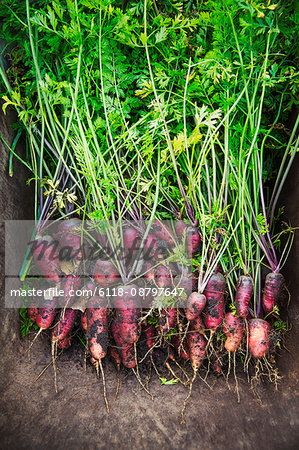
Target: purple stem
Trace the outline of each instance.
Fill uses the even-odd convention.
[[[258,171],[259,175],[260,187],[260,193],[262,205],[263,213],[266,225],[267,229],[268,227],[268,225],[266,213],[265,203],[264,199],[263,186],[262,176],[260,162],[259,155],[257,152]],[[267,231],[266,234],[272,250],[273,254],[273,260],[276,266],[277,266],[277,258],[276,254],[270,235],[269,231]]]
[[[260,236],[259,237],[260,241],[261,239],[262,248],[270,265],[273,271],[275,269],[275,265],[268,245],[264,237],[261,233],[261,231],[251,204],[250,205],[250,202],[248,203],[250,208],[256,225]]]
[[[60,161],[60,165],[57,177],[61,179],[61,175],[65,169],[69,174],[70,174],[73,179],[75,179],[74,178],[71,173],[71,171],[64,162],[62,167],[61,163]],[[58,160],[60,160],[60,157],[51,145],[45,137],[44,140],[44,141],[46,145],[53,154],[57,159]],[[36,130],[39,136],[41,137],[42,135],[39,129],[37,127]]]
[[[128,209],[127,208],[127,212],[130,217],[131,217],[134,222],[135,222],[141,219],[138,218],[138,217],[133,214],[133,212],[132,212]],[[122,207],[125,207],[124,200],[123,200],[120,198],[119,197],[119,201]],[[124,197],[120,191],[120,196]]]
[[[65,188],[69,178],[69,175],[71,174],[67,173],[64,183],[62,187],[62,191],[64,191]],[[74,183],[73,182],[71,179],[70,184],[70,189],[72,188]]]
[[[254,311],[249,307],[248,306],[248,310],[252,317],[254,317]]]
[[[44,223],[50,219],[50,218],[57,209],[56,205],[48,215],[46,219],[45,218]]]
[[[52,196],[48,196],[45,202],[44,206],[44,210],[41,209],[40,219],[39,220],[37,226],[37,231],[39,231],[41,227],[41,222],[45,223],[57,208],[55,207],[50,214],[48,214],[50,209],[53,202],[53,198]],[[65,167],[62,163],[61,160],[59,164],[58,175],[63,174]],[[62,189],[64,190],[65,187],[68,179],[70,175],[71,174],[67,173],[67,176]],[[43,195],[43,192],[41,192],[41,195]]]
[[[207,174],[207,184],[208,194],[208,198],[209,210],[210,214],[212,213],[211,198],[211,190],[209,176],[207,161],[205,161],[205,166]]]
[[[49,210],[51,206],[52,200],[53,202],[53,198],[52,196],[48,196],[45,202],[44,206],[44,210],[42,211],[41,212],[40,217],[37,224],[36,229],[36,233],[38,233],[40,231],[41,227],[41,223],[46,221],[44,219],[44,218]]]
[[[184,200],[184,201],[186,208],[187,213],[191,222],[194,222],[195,219],[194,210],[192,206],[189,202],[187,198],[181,182],[180,179],[178,179],[178,183],[180,192]]]
[[[43,189],[41,185],[40,188],[40,215],[43,209]]]
[[[179,218],[180,211],[179,210],[177,207],[168,196],[163,190],[163,194],[169,204],[171,209],[172,209],[173,214],[178,218]]]
[[[60,159],[59,155],[57,153],[45,137],[44,140],[44,141],[46,145],[48,148],[58,160]],[[42,138],[42,134],[40,130],[36,127],[37,134]]]
[[[193,206],[187,201],[183,202],[185,203],[187,214],[193,226],[195,226],[194,224],[196,223],[195,216],[195,212]]]
[[[258,283],[258,299],[257,312],[257,316],[259,319],[261,312],[261,276],[259,276]]]
[[[131,202],[132,205],[135,212],[135,216],[137,220],[140,220],[140,216],[139,211],[132,198],[131,194],[128,194],[128,197]],[[121,152],[119,149],[119,159],[121,159]],[[121,173],[121,177],[124,182],[124,180],[122,174]]]

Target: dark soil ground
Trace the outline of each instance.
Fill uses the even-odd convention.
[[[157,449],[251,449],[266,450],[298,448],[299,438],[298,395],[298,322],[299,318],[297,269],[299,260],[297,240],[288,266],[284,271],[292,296],[289,312],[292,329],[286,339],[285,346],[278,358],[278,366],[282,378],[276,392],[273,385],[265,382],[252,391],[244,373],[238,373],[241,402],[238,403],[234,391],[234,378],[230,379],[231,391],[223,379],[210,375],[208,380],[212,387],[212,391],[198,379],[194,385],[192,394],[185,413],[185,424],[180,426],[180,413],[187,391],[182,385],[163,386],[153,373],[150,389],[154,396],[153,400],[143,391],[133,375],[122,369],[120,390],[117,402],[113,401],[116,385],[116,371],[112,363],[106,364],[107,392],[111,405],[111,412],[109,416],[105,408],[101,381],[97,379],[93,367],[84,368],[84,354],[79,344],[64,353],[58,360],[58,394],[54,389],[53,371],[51,367],[35,382],[36,377],[51,360],[50,344],[47,336],[43,335],[35,342],[31,350],[31,362],[28,358],[28,339],[21,341],[19,334],[18,311],[1,308],[0,316],[1,365],[0,369],[1,383],[0,449],[97,449],[106,448]],[[14,179],[7,179],[7,158],[3,157],[0,162],[1,208],[2,232],[4,219],[26,219],[28,193],[24,187],[25,174],[16,163]],[[298,164],[289,178],[284,197],[288,203],[287,212],[293,223],[299,225],[297,201],[298,195]],[[2,132],[9,141],[11,135],[3,121]],[[5,149],[1,146],[1,154],[5,155]],[[2,245],[1,258],[4,253]]]

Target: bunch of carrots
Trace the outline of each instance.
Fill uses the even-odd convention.
[[[165,365],[174,377],[190,388],[200,371],[207,373],[229,374],[233,358],[234,368],[237,362],[254,377],[264,373],[275,383],[278,379],[274,359],[285,329],[283,304],[288,291],[281,271],[289,255],[295,229],[280,220],[279,197],[298,149],[298,116],[284,136],[275,134],[282,119],[284,103],[296,74],[283,70],[285,59],[277,57],[277,68],[271,65],[278,43],[278,23],[283,14],[276,5],[262,7],[252,2],[242,9],[239,1],[209,2],[193,8],[190,21],[184,15],[184,6],[174,6],[172,11],[160,11],[155,3],[145,1],[129,10],[122,23],[126,31],[122,34],[115,21],[123,14],[115,2],[73,3],[55,0],[45,11],[41,5],[36,9],[26,0],[25,16],[20,21],[26,36],[26,64],[32,68],[23,85],[12,78],[12,74],[1,65],[2,82],[6,91],[4,108],[14,107],[29,143],[24,164],[32,171],[35,185],[35,242],[47,244],[41,257],[38,246],[28,253],[20,275],[22,280],[36,268],[49,286],[64,287],[64,300],[53,298],[43,307],[27,309],[30,319],[42,330],[51,330],[53,362],[58,349],[67,350],[77,333],[83,333],[91,363],[104,375],[102,360],[109,355],[116,363],[134,371],[140,383],[147,389],[140,376],[139,364],[151,364],[159,375],[160,365]],[[134,48],[135,60],[140,59],[140,80],[135,93],[141,106],[127,114],[122,81],[130,76],[131,67],[120,68],[116,65],[130,55],[127,48]],[[77,43],[70,51],[75,57],[66,61],[57,52],[53,64],[39,58],[39,44],[46,36],[62,40],[66,50],[74,35]],[[207,46],[193,48],[198,16],[199,24],[207,23]],[[97,255],[105,253],[106,258],[97,257],[83,269],[86,246],[95,245]],[[75,250],[76,257],[67,260],[59,255],[65,245]],[[91,68],[87,65],[91,54],[85,52],[92,39],[97,40]],[[84,287],[89,293],[88,298],[73,298],[69,292]],[[84,41],[86,10],[95,20]],[[276,102],[275,113],[268,105],[272,95]],[[106,288],[117,290],[112,303]],[[53,221],[57,231],[51,237],[48,228]],[[181,44],[174,49],[173,36],[180,37]],[[12,157],[21,157],[7,144]],[[65,32],[69,16],[72,30]],[[209,27],[213,28],[213,39],[209,37]],[[134,26],[127,23],[132,14]],[[147,287],[150,294],[141,299]],[[140,31],[140,40],[136,40],[136,30]],[[164,56],[172,50],[174,58]],[[243,43],[247,37],[250,50]],[[31,85],[33,97],[28,99]]]
[[[28,316],[39,328],[37,335],[44,330],[51,329],[53,357],[57,358],[57,349],[68,349],[77,333],[84,333],[86,340],[86,350],[92,364],[103,372],[102,360],[109,353],[119,368],[121,364],[128,369],[137,368],[137,375],[140,380],[138,365],[143,361],[150,361],[158,372],[157,366],[164,364],[174,375],[170,362],[178,364],[182,361],[190,361],[194,379],[204,360],[209,364],[203,368],[209,371],[210,363],[215,373],[223,373],[224,366],[238,353],[246,356],[244,367],[248,366],[250,354],[258,362],[263,361],[270,368],[269,357],[271,326],[265,317],[278,316],[275,312],[284,283],[283,275],[271,271],[266,277],[262,300],[262,313],[255,317],[250,306],[254,292],[254,282],[250,275],[240,275],[234,291],[234,311],[230,311],[229,291],[226,277],[220,262],[216,259],[208,276],[195,261],[204,248],[199,227],[181,220],[173,221],[172,227],[157,219],[152,224],[144,242],[144,252],[138,257],[142,235],[142,229],[139,223],[126,222],[121,228],[123,245],[119,254],[110,259],[100,258],[90,262],[88,276],[83,276],[80,268],[83,263],[81,258],[91,240],[110,255],[112,248],[109,242],[109,234],[100,233],[93,224],[85,229],[82,238],[82,222],[75,218],[60,222],[53,240],[50,235],[39,235],[34,242],[39,244],[32,249],[32,267],[36,266],[48,286],[63,288],[63,299],[54,298],[42,307],[28,307]],[[76,258],[64,260],[60,251],[67,247],[72,249]],[[190,258],[193,263],[193,271],[183,263]],[[150,259],[144,260],[145,253],[150,248],[153,252]],[[157,250],[161,246],[164,251],[167,242],[167,258]],[[186,374],[184,385],[191,382]],[[226,239],[226,249],[231,239]],[[81,297],[76,297],[77,291]]]

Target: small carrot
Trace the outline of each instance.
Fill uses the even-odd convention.
[[[186,239],[186,245],[187,251],[189,258],[193,258],[198,251],[199,251],[201,239],[197,227],[191,227],[191,226],[187,228]]]
[[[36,321],[38,314],[38,308],[34,307],[30,308],[28,308],[28,315],[32,323],[36,322]]]
[[[188,333],[188,342],[190,358],[191,363],[194,373],[196,373],[200,367],[205,357],[206,345],[206,341],[203,335],[199,332],[196,331],[192,331]]]
[[[76,317],[77,315],[77,310],[74,310],[70,308],[67,308],[61,312],[61,316],[60,319],[52,331],[52,341],[54,342],[63,340],[70,332],[74,326]]]
[[[204,334],[205,328],[201,315],[198,315],[197,317],[190,321],[190,329],[194,331],[197,331]]]
[[[187,301],[187,306],[185,309],[185,314],[188,321],[195,319],[202,311],[204,308],[206,304],[206,296],[197,292],[192,292],[188,298]]]
[[[57,344],[60,349],[65,349],[71,346],[72,341],[72,337],[69,335],[68,335],[63,338],[64,339],[58,340]]]
[[[121,358],[123,365],[127,368],[132,368],[136,367],[137,363],[136,364],[135,353],[134,344],[129,344],[125,342],[120,331],[119,322],[116,320],[114,320],[111,325],[111,331],[119,352],[121,356]]]
[[[120,276],[117,270],[112,262],[107,260],[107,261],[98,260],[95,264],[94,269],[94,277],[98,284],[102,287],[108,287],[116,284],[120,282]]]
[[[118,321],[120,332],[125,342],[132,344],[138,341],[141,332],[139,323],[140,311],[137,307],[139,298],[137,294],[138,292],[138,286],[133,284],[117,288],[119,292],[123,291],[123,295],[119,295],[115,297],[116,314]]]
[[[105,307],[101,307],[96,309],[90,308],[87,309],[87,330],[88,344],[89,350],[91,354],[96,360],[100,360],[106,356],[108,345],[108,311]]]
[[[240,318],[244,318],[247,316],[248,312],[249,303],[253,293],[254,289],[254,284],[252,278],[248,275],[243,275],[239,277],[237,284],[235,301],[237,312]]]
[[[205,310],[205,323],[207,328],[214,330],[221,324],[223,318],[224,308],[224,294],[226,282],[224,276],[218,272],[211,275],[204,291],[204,294],[206,297],[207,302]]]
[[[269,323],[262,319],[253,319],[249,321],[249,336],[248,341],[249,349],[254,358],[260,358],[265,357],[269,350],[269,341],[270,327]]]
[[[54,307],[56,304],[56,299],[54,299],[50,302],[49,303],[49,307],[46,308],[42,307],[38,309],[38,314],[36,320],[36,322],[40,329],[44,329],[42,330],[48,329],[51,325],[54,319],[56,313],[56,309]]]
[[[265,314],[268,314],[272,312],[274,308],[277,304],[284,284],[284,276],[280,273],[270,272],[266,277],[265,281],[265,285],[262,299],[262,303]]]
[[[175,327],[177,318],[177,312],[176,308],[171,308],[169,307],[165,310],[164,308],[161,312],[158,319],[158,331],[163,334],[168,332],[173,328]]]
[[[225,347],[228,352],[235,352],[239,346],[242,340],[244,332],[244,325],[242,319],[235,315],[230,312],[225,315],[223,322],[223,329],[226,336]]]

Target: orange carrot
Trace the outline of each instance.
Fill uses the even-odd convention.
[[[225,347],[228,352],[232,352],[236,351],[240,344],[242,340],[244,332],[244,325],[242,319],[235,315],[230,312],[225,315],[223,323],[223,327],[226,338]]]
[[[259,319],[252,319],[249,323],[249,340],[248,338],[249,349],[252,355],[256,358],[260,358],[265,357],[269,350],[269,342],[270,326],[265,320]]]
[[[196,373],[200,367],[205,357],[206,343],[206,341],[203,335],[199,332],[195,331],[191,331],[188,335],[188,342],[190,358],[191,363],[194,373]]]

